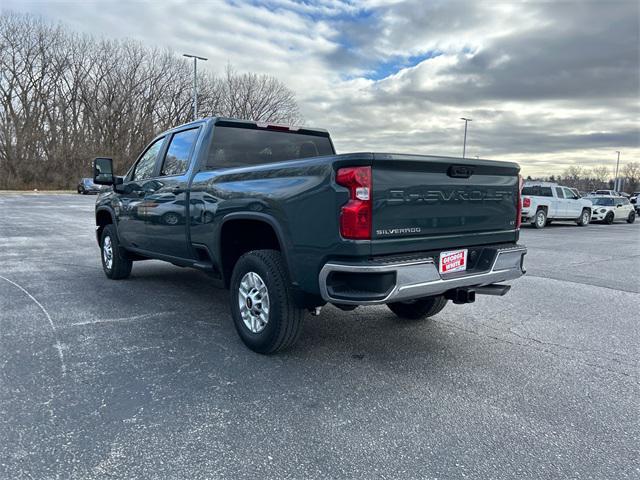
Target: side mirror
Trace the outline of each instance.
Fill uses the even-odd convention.
[[[104,185],[115,185],[115,179],[113,173],[113,160],[110,158],[100,157],[94,158],[93,176],[93,180],[95,184]]]

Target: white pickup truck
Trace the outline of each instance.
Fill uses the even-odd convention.
[[[554,220],[569,221],[574,221],[581,226],[586,226],[590,223],[592,202],[585,198],[581,198],[569,188],[546,182],[539,183],[525,183],[522,192],[522,224],[530,223],[537,228],[543,228]]]

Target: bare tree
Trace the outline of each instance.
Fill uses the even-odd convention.
[[[629,162],[623,167],[622,171],[622,175],[626,178],[627,182],[627,192],[630,193],[638,191],[639,187],[640,179],[640,162]]]
[[[568,186],[580,189],[582,188],[582,184],[585,176],[585,169],[578,165],[573,165],[564,170],[564,178],[563,182]]]
[[[592,168],[589,175],[593,180],[599,184],[605,184],[610,176],[609,169],[604,166],[598,166]]]
[[[191,68],[188,62],[170,51],[145,47],[141,43],[129,40],[114,41],[75,34],[58,25],[52,25],[34,16],[3,12],[0,16],[0,188],[70,188],[80,177],[89,175],[91,157],[98,155],[113,155],[120,167],[126,167],[158,132],[191,120]],[[252,73],[237,73],[229,65],[221,78],[203,71],[199,75],[199,98],[203,114],[235,117],[268,122],[297,123],[302,122],[294,93],[274,77]]]
[[[224,116],[267,122],[275,122],[293,124],[302,122],[301,116],[293,92],[273,76],[259,75],[253,73],[237,74],[229,64],[226,69],[225,75],[220,83],[222,89],[219,113]]]

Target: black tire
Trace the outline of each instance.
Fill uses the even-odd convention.
[[[114,226],[110,224],[105,226],[102,232],[100,245],[101,253],[101,259],[104,273],[109,278],[114,280],[128,278],[132,269],[132,261],[126,257],[126,254],[120,246]],[[107,259],[105,252],[107,239],[108,237],[111,253],[111,266],[108,266]]]
[[[181,221],[180,215],[174,212],[166,212],[161,218],[161,223],[165,224],[166,225],[172,226],[180,224],[180,219]]]
[[[585,226],[589,225],[591,219],[591,215],[590,210],[586,209],[583,209],[579,219],[577,221],[577,225],[580,226]]]
[[[631,224],[635,222],[636,216],[635,211],[631,211],[627,219],[627,223]]]
[[[545,210],[543,209],[539,209],[536,213],[533,224],[537,229],[540,229],[544,228],[547,224],[547,215]]]
[[[417,320],[427,318],[435,315],[441,311],[446,305],[448,301],[444,296],[440,295],[441,296],[427,297],[408,302],[399,302],[387,304],[388,308],[399,317],[408,320]]]
[[[78,187],[77,192],[79,193],[77,194],[82,194],[84,193],[84,189],[82,187]]]
[[[604,219],[604,223],[609,225],[613,223],[614,219],[614,213],[610,211],[610,212],[607,213]]]
[[[304,316],[304,310],[295,304],[291,294],[289,274],[280,252],[273,250],[254,250],[242,255],[235,265],[230,282],[230,305],[235,328],[244,344],[253,351],[264,354],[274,353],[290,347],[297,341],[302,331]],[[244,277],[251,272],[257,274],[266,287],[269,302],[268,319],[260,332],[253,332],[245,323],[240,308],[240,285]]]

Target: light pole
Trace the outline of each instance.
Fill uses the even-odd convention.
[[[618,191],[618,175],[619,167],[620,155],[620,151],[616,151],[617,155],[617,160],[615,172],[614,189],[614,191]]]
[[[198,116],[197,99],[197,60],[201,60],[205,61],[209,60],[207,58],[188,54],[183,54],[184,57],[193,58],[193,110],[194,120],[197,120]]]
[[[464,121],[465,123],[464,135],[463,146],[463,151],[462,158],[465,158],[466,150],[466,145],[467,129],[467,125],[469,121],[472,121],[472,119],[468,118],[461,117],[460,119]]]

